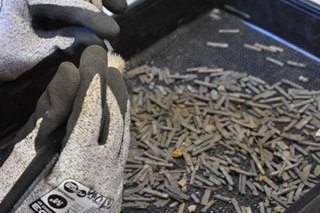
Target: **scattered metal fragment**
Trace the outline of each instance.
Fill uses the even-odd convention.
[[[228,48],[229,46],[229,44],[225,43],[211,42],[207,42],[207,44],[206,42],[207,46],[219,48]]]
[[[198,138],[196,141],[192,142],[196,145],[198,145],[211,139],[215,136],[213,135],[205,135],[205,136]]]
[[[144,191],[142,192],[157,196],[163,198],[167,198],[169,197],[168,194],[159,192],[160,191],[153,190],[150,188],[146,188],[142,190]]]
[[[198,175],[195,175],[195,179],[198,180],[204,184],[209,186],[213,186],[215,184],[213,182],[209,181],[206,179]]]
[[[241,194],[245,194],[246,193],[245,190],[246,180],[246,176],[240,174],[239,177],[239,184],[238,189]]]
[[[253,177],[257,176],[257,174],[253,172],[249,172],[236,167],[231,166],[227,168],[230,169],[232,171],[234,171],[238,173],[249,177]]]
[[[260,176],[261,181],[263,181],[267,184],[272,188],[277,191],[279,188],[279,186],[277,185],[270,179],[266,176],[262,175],[264,176]]]
[[[135,201],[137,202],[125,202],[122,204],[122,208],[131,208],[144,209],[148,207],[149,205],[149,203],[145,202],[139,202]]]
[[[179,206],[178,213],[184,213],[185,205],[185,203],[181,203]]]
[[[263,202],[259,202],[259,207],[260,213],[265,213],[265,209],[264,204]]]
[[[315,174],[313,175],[320,176],[320,165],[317,165],[314,169],[313,173]]]
[[[229,184],[229,185],[233,186],[234,184],[232,177],[231,177],[224,167],[220,166],[222,167],[219,167],[219,168],[221,171],[224,177],[227,181]]]
[[[205,213],[209,211],[207,210],[213,205],[214,201],[212,200],[211,200],[208,202],[207,203],[201,210],[201,212]]]
[[[320,159],[317,155],[313,154],[311,154],[311,156],[319,165],[320,163]]]
[[[192,205],[188,206],[188,211],[191,212],[196,212],[196,210],[197,206],[195,205]]]
[[[238,33],[241,31],[238,29],[219,29],[219,31],[217,32],[222,33]]]
[[[266,60],[281,67],[285,66],[284,65],[284,63],[280,61],[270,57],[266,57]]]
[[[203,196],[201,200],[201,204],[204,205],[206,205],[209,201],[211,193],[211,190],[210,189],[206,189]]]
[[[207,68],[205,67],[189,67],[191,68],[187,68],[186,71],[187,72],[194,72],[200,70],[198,69]]]
[[[177,207],[176,206],[180,203],[176,201],[175,201],[173,202],[168,206],[171,208]]]
[[[242,213],[242,212],[238,203],[236,199],[235,198],[231,198],[231,201],[236,211],[236,213]]]
[[[269,46],[272,51],[275,52],[282,52],[285,50],[282,48],[277,46],[271,45]]]
[[[300,120],[295,126],[296,129],[300,130],[301,129],[308,123],[312,120],[312,117],[310,116],[308,117],[306,117]]]
[[[308,152],[304,149],[298,145],[297,144],[293,144],[292,147],[294,147],[297,151],[306,156],[307,154],[308,156]]]
[[[271,194],[272,199],[273,199],[279,204],[285,208],[288,208],[289,207],[288,203],[280,198],[273,194]]]
[[[198,197],[193,193],[192,193],[190,197],[192,198],[195,203],[199,203],[200,201]]]
[[[262,174],[264,175],[265,174],[265,170],[264,169],[257,157],[255,153],[251,153],[251,156],[256,165],[261,173]]]
[[[245,207],[247,213],[253,213],[250,206],[249,207]]]
[[[248,181],[247,180],[246,184],[250,189],[252,193],[252,195],[256,196],[260,195],[259,194],[255,186],[252,182]]]
[[[289,100],[292,100],[292,97],[279,86],[275,86],[275,89],[280,93],[286,98]],[[282,100],[284,100],[283,98]]]
[[[217,194],[218,195],[214,195],[214,199],[215,198],[222,201],[226,202],[230,202],[231,198],[227,197]]]
[[[204,86],[210,88],[217,88],[217,85],[215,84],[210,83],[198,80],[194,80],[194,82],[193,80],[194,84]]]
[[[187,183],[187,179],[186,178],[182,178],[178,183],[181,187],[184,187]]]
[[[263,50],[263,51],[272,52],[270,53],[282,52],[284,51],[283,48],[278,47],[273,45],[268,46],[263,44],[257,43],[255,43],[254,46],[259,48]]]
[[[154,202],[154,206],[158,208],[161,208],[168,204],[170,200],[168,199],[162,200],[160,199]]]
[[[288,65],[295,67],[305,68],[306,66],[306,64],[302,63],[289,60],[287,62]]]
[[[293,87],[299,89],[303,89],[303,87],[287,79],[281,79],[281,82]]]
[[[304,83],[307,83],[309,80],[309,78],[302,75],[301,74],[298,78],[298,80]]]
[[[139,75],[144,74],[149,70],[150,70],[150,67],[147,65],[142,65],[142,66],[135,68],[126,72],[125,71],[125,75],[129,78],[133,78]]]
[[[253,45],[248,44],[244,44],[244,46],[246,49],[253,50],[259,52],[263,51],[262,50],[261,48]]]

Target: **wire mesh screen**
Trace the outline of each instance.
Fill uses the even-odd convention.
[[[308,89],[319,89],[320,81],[319,63],[306,57],[300,53],[247,26],[240,20],[224,12],[218,13],[212,12],[202,16],[190,23],[179,28],[168,36],[162,39],[131,59],[128,64],[131,68],[145,63],[149,64],[153,64],[158,67],[166,67],[173,71],[184,72],[187,68],[199,66],[218,67],[243,72],[254,75],[261,78],[271,84],[283,78],[298,82],[298,77],[301,75],[311,78],[308,83],[303,83],[299,82],[302,86]],[[285,49],[285,51],[279,54],[271,54],[267,52],[258,53],[254,51],[244,48],[243,44],[253,44],[260,43],[266,45],[274,45]],[[284,62],[290,60],[308,64],[306,69],[297,68],[289,66],[280,67],[265,60],[269,56]],[[228,43],[229,47],[224,49],[220,48],[213,48],[205,45],[208,41]],[[219,33],[219,29],[238,29],[241,31],[237,34]]]

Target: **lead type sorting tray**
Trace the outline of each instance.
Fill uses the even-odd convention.
[[[315,135],[320,127],[318,86],[319,82],[318,62],[251,27],[239,19],[219,10],[213,10],[182,26],[129,60],[126,76],[131,94],[132,108],[132,145],[126,170],[127,180],[124,195],[124,212],[282,212],[318,183],[319,179],[320,146]]]

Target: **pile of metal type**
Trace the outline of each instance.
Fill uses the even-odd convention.
[[[284,79],[273,85],[269,85],[261,79],[242,73],[215,68],[199,67],[187,69],[185,75],[171,73],[168,69],[161,69],[145,65],[126,72],[128,79],[138,78],[142,85],[133,88],[131,99],[131,134],[133,147],[130,151],[129,158],[126,168],[126,176],[123,207],[128,208],[147,208],[152,205],[158,208],[166,206],[174,212],[219,212],[215,205],[218,202],[223,202],[233,208],[235,212],[281,212],[298,199],[319,181],[320,171],[320,144],[317,140],[319,135],[320,121],[320,91],[308,91],[295,83]],[[257,200],[250,207],[249,202],[237,200],[242,195],[249,195],[249,199]]]
[[[254,207],[242,205],[235,198],[223,196],[225,191],[231,191],[235,194],[247,194],[266,197],[257,204],[260,212],[282,211],[295,201],[318,182],[320,173],[320,150],[320,143],[316,142],[320,125],[320,91],[307,91],[295,83],[284,79],[271,86],[262,80],[246,74],[214,68],[201,67],[186,69],[186,75],[172,74],[167,70],[144,65],[126,73],[128,78],[137,78],[149,87],[135,87],[131,98],[132,122],[131,130],[133,142],[137,147],[131,150],[126,170],[126,187],[124,195],[124,206],[142,208],[152,205],[161,207],[167,205],[173,208],[179,208],[178,212],[184,212],[184,207],[191,212],[201,208],[201,212],[209,212],[216,200],[224,201],[228,205],[233,205],[235,212],[251,212]],[[188,190],[190,186],[205,190],[203,194],[192,193]],[[191,200],[195,205],[185,206],[185,201]]]
[[[123,213],[175,212],[201,212],[216,213],[281,212],[291,205],[320,181],[320,113],[319,104],[320,91],[310,91],[319,87],[319,63],[263,34],[258,30],[221,11],[213,11],[180,28],[132,58],[128,61],[129,70],[125,73],[131,95],[132,113],[132,123],[131,128],[132,144],[126,169]],[[304,85],[305,89],[296,83]]]
[[[320,106],[320,91],[310,91],[284,78],[271,86],[261,79],[246,74],[219,68],[197,67],[187,69],[184,74],[174,73],[166,69],[144,65],[126,72],[126,77],[131,80],[137,80],[141,82],[132,88],[131,103],[131,128],[132,146],[125,171],[126,175],[123,207],[144,209],[152,206],[159,208],[166,207],[167,212],[220,212],[219,205],[229,206],[229,212],[245,213],[256,212],[282,212],[318,183],[320,179]]]

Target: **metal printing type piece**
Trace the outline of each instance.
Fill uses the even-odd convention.
[[[246,44],[244,44],[244,46],[246,49],[253,50],[259,52],[263,51],[262,50],[261,48],[254,45]]]
[[[226,202],[230,202],[231,200],[231,198],[225,196],[219,195],[221,194],[217,194],[213,196],[215,198],[222,201]]]
[[[179,206],[178,213],[184,213],[185,205],[185,203],[181,203]]]
[[[199,203],[200,201],[198,197],[193,193],[192,192],[191,197],[195,203]]]
[[[201,210],[201,212],[205,213],[209,211],[207,210],[215,203],[213,202],[215,201],[211,200],[208,202],[207,203]]]
[[[242,213],[242,212],[238,203],[236,199],[235,198],[231,198],[231,203],[233,204],[234,208],[236,211],[236,213]]]
[[[241,31],[238,29],[219,29],[219,31],[217,32],[222,33],[238,33]]]
[[[259,207],[260,213],[265,213],[265,209],[264,204],[263,202],[259,202]]]
[[[302,63],[289,60],[287,62],[288,65],[295,67],[305,68],[306,66],[306,64]]]
[[[201,200],[201,204],[204,205],[206,205],[209,201],[211,194],[211,190],[210,189],[206,189],[203,196]]]
[[[229,46],[229,44],[225,43],[211,42],[207,42],[207,44],[206,42],[207,46],[219,48],[228,48]]]

